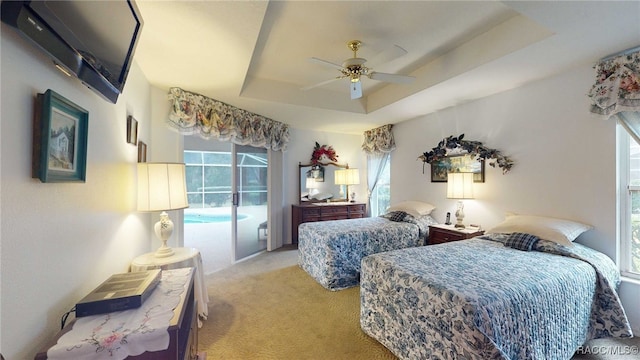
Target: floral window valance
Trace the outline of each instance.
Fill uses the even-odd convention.
[[[629,53],[599,62],[595,67],[596,71],[596,81],[588,95],[592,100],[590,112],[603,116],[607,118],[618,113],[628,111],[640,111],[640,50],[634,49]]]
[[[377,128],[365,131],[364,134],[364,141],[362,145],[363,151],[368,154],[374,154],[389,153],[397,148],[394,139],[392,131],[392,124],[388,124]]]
[[[199,94],[193,93],[174,87],[169,90],[168,98],[172,102],[168,122],[170,127],[185,135],[192,135],[197,134],[206,139],[213,138],[223,141],[230,141],[237,144],[285,151],[289,140],[289,129],[288,125],[207,97]]]

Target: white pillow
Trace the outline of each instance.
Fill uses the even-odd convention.
[[[311,198],[317,200],[324,200],[329,199],[333,197],[333,194],[329,193],[318,193],[314,195],[313,194]]]
[[[542,239],[552,241],[562,245],[570,247],[574,245],[572,243],[580,234],[594,228],[590,225],[568,220],[540,216],[526,215],[507,215],[505,220],[501,223],[487,231],[487,233],[512,233],[517,232],[535,235]]]
[[[425,215],[429,215],[436,207],[428,203],[417,201],[405,201],[394,205],[388,208],[387,212],[398,211],[403,211],[417,218]]]

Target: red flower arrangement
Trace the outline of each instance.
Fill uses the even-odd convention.
[[[329,160],[333,162],[337,162],[338,156],[332,146],[322,145],[321,147],[318,142],[316,142],[311,159],[311,163],[316,166],[324,154]]]

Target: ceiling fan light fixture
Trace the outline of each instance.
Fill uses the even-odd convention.
[[[357,57],[357,53],[362,43],[358,40],[352,40],[347,43],[348,48],[353,51],[353,57],[345,60],[341,66],[335,63],[317,58],[309,58],[313,61],[338,70],[341,74],[340,76],[314,85],[301,88],[305,90],[324,85],[335,80],[349,78],[350,82],[351,99],[357,99],[362,97],[362,86],[361,77],[365,76],[373,80],[403,84],[407,84],[414,80],[414,77],[395,74],[379,73],[365,66],[366,59]],[[405,50],[396,45],[394,46],[402,51],[402,55],[406,53]]]

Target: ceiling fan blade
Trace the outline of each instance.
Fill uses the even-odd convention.
[[[386,49],[377,54],[372,58],[371,57],[370,63],[376,65],[381,65],[396,59],[402,56],[407,54],[406,50],[398,45],[394,45]]]
[[[362,97],[362,86],[361,81],[353,82],[349,81],[350,87],[351,99],[357,99]]]
[[[393,74],[374,72],[369,73],[369,78],[375,80],[386,82],[396,83],[401,84],[408,84],[414,81],[415,77],[396,74]]]
[[[323,86],[330,83],[340,79],[344,78],[344,76],[338,76],[338,77],[331,79],[315,84],[301,88],[301,90],[305,91],[314,88],[318,87]]]
[[[320,59],[315,57],[311,57],[310,59],[309,57],[309,61],[317,63],[323,65],[332,67],[338,70],[342,70],[343,68],[341,65],[328,61]]]

